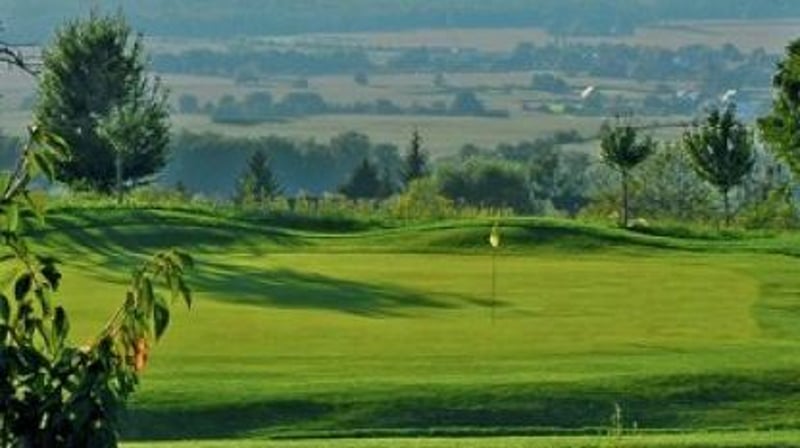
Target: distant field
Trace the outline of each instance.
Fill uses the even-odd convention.
[[[586,135],[594,135],[599,129],[602,118],[585,118],[545,115],[520,116],[509,119],[449,117],[399,116],[384,117],[378,116],[356,116],[338,115],[314,117],[283,123],[268,123],[251,126],[231,126],[211,123],[208,117],[179,115],[174,118],[175,128],[200,132],[207,131],[242,137],[272,135],[279,135],[292,138],[326,140],[340,133],[352,130],[364,133],[376,142],[393,143],[404,149],[408,144],[411,133],[416,126],[425,138],[426,149],[436,156],[455,154],[464,144],[470,143],[491,148],[502,142],[514,143],[543,137],[555,131],[575,129]]]
[[[800,36],[800,19],[782,20],[723,21],[680,22],[640,28],[633,36],[603,38],[585,37],[569,37],[568,42],[598,43],[602,42],[660,46],[671,48],[697,44],[716,46],[731,43],[747,51],[762,47],[771,52],[781,52],[789,41]],[[522,41],[542,44],[553,42],[553,38],[540,28],[517,28],[513,29],[440,29],[392,32],[327,34],[323,35],[309,35],[293,38],[295,42],[303,45],[328,44],[334,43],[358,46],[393,47],[418,47],[473,48],[490,51],[509,51]]]

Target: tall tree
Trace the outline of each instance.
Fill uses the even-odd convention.
[[[352,174],[347,182],[340,188],[340,192],[352,199],[371,199],[379,197],[383,190],[381,181],[379,178],[377,167],[365,157]]]
[[[242,204],[252,201],[262,205],[268,200],[280,194],[281,190],[281,186],[273,172],[271,166],[270,161],[265,151],[258,149],[252,154],[247,163],[247,167],[240,179],[237,195],[238,202]]]
[[[424,177],[428,174],[428,156],[423,147],[423,139],[417,128],[413,130],[412,135],[408,153],[407,153],[404,161],[403,178],[406,187],[414,180]]]
[[[785,59],[780,62],[773,78],[773,85],[775,92],[772,109],[768,115],[759,120],[759,126],[764,140],[768,146],[777,156],[788,164],[795,176],[800,176],[800,39],[794,41],[787,47]]]
[[[742,183],[747,175],[752,171],[754,164],[754,144],[752,134],[743,123],[737,120],[735,105],[729,104],[722,112],[718,107],[711,110],[703,123],[695,124],[693,129],[686,131],[683,138],[684,144],[692,160],[693,166],[699,176],[718,190],[723,199],[726,226],[730,224],[732,217],[729,194],[732,189]]]
[[[622,190],[620,225],[627,228],[629,218],[629,184],[632,171],[649,157],[655,151],[656,145],[655,141],[648,136],[643,139],[639,138],[637,129],[629,122],[618,117],[613,124],[606,122],[601,129],[601,154],[603,161],[620,174]]]
[[[45,50],[35,115],[38,122],[54,133],[63,137],[70,149],[69,158],[58,164],[57,176],[59,180],[74,185],[83,185],[108,193],[115,187],[121,189],[118,173],[123,172],[122,181],[136,182],[155,173],[165,165],[169,141],[169,115],[166,95],[157,79],[148,77],[141,35],[136,37],[122,16],[100,16],[93,13],[88,19],[71,21],[57,31],[54,43]]]

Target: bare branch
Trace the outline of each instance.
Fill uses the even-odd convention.
[[[21,50],[16,50],[11,44],[1,41],[0,42],[0,63],[6,63],[16,67],[33,76],[38,76],[39,72],[39,69],[27,59]]]

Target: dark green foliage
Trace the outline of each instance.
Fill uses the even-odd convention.
[[[566,94],[570,92],[570,86],[564,79],[549,73],[543,73],[541,74],[534,74],[532,78],[531,87],[532,89],[557,94]]]
[[[290,196],[303,192],[313,195],[336,191],[348,178],[365,157],[388,169],[396,181],[400,179],[398,175],[401,171],[403,162],[395,145],[377,144],[362,134],[350,132],[334,137],[328,142],[294,140],[278,137],[236,138],[210,134],[179,134],[175,140],[172,160],[161,179],[165,185],[173,185],[181,181],[191,192],[228,197],[235,196],[238,179],[243,167],[255,151],[262,150],[269,155],[271,170],[280,181],[284,193]]]
[[[652,218],[667,218],[687,222],[707,221],[711,213],[713,191],[694,171],[691,158],[680,144],[665,144],[652,157],[642,164],[638,182],[635,188],[634,208],[637,212]]]
[[[409,150],[404,160],[403,179],[406,186],[411,182],[417,179],[424,177],[428,174],[428,156],[422,145],[423,141],[421,135],[416,128],[412,134]]]
[[[389,198],[397,192],[398,188],[395,181],[394,177],[391,171],[388,166],[384,166],[381,174],[380,181],[380,187],[378,195],[379,198]]]
[[[253,202],[263,205],[268,200],[273,198],[281,193],[281,186],[274,174],[268,156],[264,150],[260,149],[255,151],[248,161],[246,169],[240,178],[237,195],[237,203],[244,205]]]
[[[156,281],[166,283],[173,299],[181,299],[191,306],[191,294],[183,278],[184,271],[192,266],[191,257],[175,251],[161,253],[135,271],[124,303],[92,342],[79,348],[68,344],[70,325],[66,310],[54,302],[62,278],[55,258],[36,256],[23,237],[21,216],[32,215],[43,219],[41,207],[32,198],[34,192],[29,190],[29,183],[40,174],[52,179],[53,165],[63,160],[67,153],[64,141],[38,128],[31,128],[30,137],[15,171],[5,180],[0,199],[0,209],[5,225],[2,242],[4,271],[14,273],[5,289],[12,285],[14,300],[0,294],[0,447],[112,447],[117,445],[120,410],[138,384],[139,374],[146,365],[150,343],[162,337],[169,323],[169,307],[153,286]]]
[[[295,116],[314,115],[323,113],[327,111],[329,107],[321,95],[313,92],[292,92],[283,97],[280,102],[275,105],[274,110],[277,115],[290,116]]]
[[[528,162],[528,170],[531,198],[536,212],[545,212],[548,205],[570,216],[575,216],[589,201],[588,193],[589,187],[588,169],[592,163],[587,153],[573,151],[567,151],[553,147],[545,147],[535,152]]]
[[[353,79],[356,84],[360,86],[368,86],[369,84],[369,78],[366,72],[358,72],[354,75]]]
[[[70,22],[57,31],[53,45],[46,49],[35,114],[38,122],[68,142],[70,157],[58,164],[57,179],[75,185],[83,185],[108,193],[116,183],[115,156],[117,149],[105,138],[98,133],[98,124],[118,108],[125,108],[130,116],[128,123],[136,123],[132,128],[125,131],[124,152],[122,160],[125,181],[137,181],[158,171],[165,165],[169,138],[168,106],[165,95],[159,83],[147,77],[144,51],[141,37],[136,37],[122,17],[98,16],[93,14],[87,19]]]
[[[529,210],[530,204],[526,177],[521,167],[507,162],[476,159],[471,159],[459,166],[442,167],[437,174],[442,194],[460,204],[465,204],[474,206],[496,208],[511,208],[518,212],[523,212]]]
[[[196,114],[200,112],[200,106],[198,98],[194,95],[189,94],[181,95],[178,101],[178,110],[183,114]]]
[[[772,109],[769,115],[759,120],[759,125],[763,138],[768,144],[771,150],[781,159],[787,163],[795,175],[800,175],[800,38],[791,43],[787,48],[785,58],[778,64],[778,68],[773,80],[773,85],[775,92]]]
[[[480,115],[486,112],[485,105],[481,102],[473,91],[469,90],[461,90],[456,95],[450,107],[451,114],[464,115]]]
[[[379,198],[384,192],[384,184],[379,177],[377,167],[370,162],[367,158],[364,158],[361,163],[355,170],[347,182],[340,187],[340,192],[349,198],[354,199],[372,199]]]
[[[718,108],[712,109],[703,123],[697,124],[692,129],[685,132],[683,139],[684,144],[692,160],[694,168],[699,176],[718,190],[723,199],[726,224],[730,224],[732,217],[729,194],[732,189],[742,183],[747,175],[752,171],[754,164],[754,146],[752,134],[743,123],[737,120],[735,106],[731,104],[722,111]]]
[[[614,124],[604,123],[601,132],[601,157],[606,164],[620,173],[622,189],[622,199],[620,221],[621,227],[627,227],[629,218],[629,183],[631,171],[647,159],[655,150],[656,144],[649,136],[643,139],[638,139],[638,132],[632,124],[624,121],[618,117]]]

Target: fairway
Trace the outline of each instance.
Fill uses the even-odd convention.
[[[80,232],[66,225],[75,217],[59,216],[55,222],[65,230],[48,232],[43,245],[70,251],[63,289],[73,315],[76,339],[90,338],[123,295],[124,277],[110,272],[127,272],[141,253],[176,244],[194,253],[200,266],[190,279],[197,296],[192,312],[177,312],[169,336],[158,346],[128,415],[124,433],[129,440],[242,439],[266,437],[453,435],[597,434],[606,432],[615,403],[621,405],[625,427],[646,430],[758,429],[795,427],[800,385],[794,372],[800,364],[797,315],[800,261],[784,254],[795,241],[789,237],[724,241],[661,238],[557,221],[515,220],[504,226],[506,246],[497,258],[497,303],[492,313],[490,253],[483,247],[489,223],[473,222],[338,235],[288,231],[189,213],[141,212],[118,222],[115,214],[92,213],[93,226]]]

